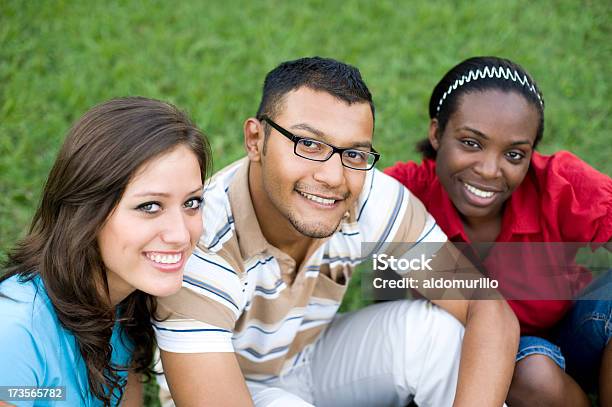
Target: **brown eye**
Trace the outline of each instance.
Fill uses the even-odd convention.
[[[321,150],[323,147],[322,143],[316,141],[311,139],[303,139],[299,141],[300,146],[304,149],[313,152]]]
[[[344,154],[344,158],[348,160],[351,164],[356,164],[358,165],[367,162],[368,153],[358,150],[347,150],[342,154]]]
[[[480,148],[480,144],[476,141],[471,139],[463,139],[459,141],[465,146],[474,149],[478,149]]]
[[[516,151],[510,151],[506,153],[506,157],[512,162],[518,162],[522,160],[525,156],[521,153]]]

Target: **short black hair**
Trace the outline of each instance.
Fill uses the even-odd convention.
[[[483,92],[489,90],[499,90],[505,92],[515,92],[524,97],[526,101],[535,107],[539,114],[539,124],[533,148],[535,148],[542,139],[544,130],[544,101],[543,96],[534,79],[519,65],[507,59],[491,56],[481,56],[466,59],[449,70],[434,88],[429,101],[429,118],[438,120],[438,135],[442,135],[449,119],[457,110],[459,101],[463,95],[475,92]],[[436,151],[430,143],[428,138],[417,143],[417,150],[426,158],[435,159]]]
[[[265,115],[274,118],[282,108],[285,95],[291,91],[304,87],[317,91],[324,91],[348,104],[359,103],[369,103],[374,121],[375,110],[370,91],[363,80],[359,71],[356,67],[344,63],[333,59],[314,56],[284,62],[268,73],[264,81],[262,97],[257,113],[257,119]],[[266,125],[266,134],[270,131]]]

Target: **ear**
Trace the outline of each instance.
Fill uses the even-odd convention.
[[[255,162],[259,162],[263,153],[264,139],[265,138],[263,126],[261,122],[255,118],[251,117],[246,120],[243,127],[244,139],[244,145],[250,161]]]
[[[438,123],[437,118],[436,120],[435,118],[430,121],[428,137],[429,141],[432,146],[436,152],[439,148],[440,144],[440,139]]]

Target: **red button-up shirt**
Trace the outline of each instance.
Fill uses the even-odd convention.
[[[549,157],[534,152],[528,173],[523,181],[505,204],[501,230],[495,242],[535,243],[542,242],[577,242],[604,243],[612,239],[612,179],[594,169],[569,152],[559,152]],[[470,243],[460,217],[435,173],[435,160],[424,159],[420,165],[413,162],[398,163],[384,171],[399,180],[421,200],[451,241]],[[571,305],[571,301],[555,300],[527,300],[515,299],[507,301],[520,321],[522,334],[544,334],[560,320]],[[532,285],[542,286],[542,272],[531,267],[517,264],[514,258],[505,261],[491,254],[482,261],[489,277],[499,279],[501,288],[503,280],[510,284],[518,278]],[[590,280],[590,273],[574,273],[569,277],[571,294],[576,295]]]

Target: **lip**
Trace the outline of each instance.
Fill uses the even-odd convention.
[[[499,188],[493,187],[491,186],[483,185],[479,183],[471,182],[472,181],[459,180],[461,184],[469,184],[469,185],[486,192],[490,192],[499,193],[504,192]]]
[[[314,193],[306,191],[304,191],[296,189],[296,192],[301,193],[303,193],[316,196],[325,199],[327,199],[339,201],[344,199],[344,196],[340,195],[323,195],[318,193]]]
[[[460,187],[461,191],[464,198],[470,205],[478,207],[487,207],[491,205],[496,202],[500,194],[500,190],[493,190],[490,188],[482,188],[476,184],[464,182],[460,182]],[[478,196],[469,191],[465,185],[465,184],[469,184],[469,185],[486,192],[491,192],[494,194],[492,196],[487,198]]]
[[[318,209],[333,209],[337,208],[344,199],[343,197],[333,196],[328,196],[317,194],[296,190],[295,191],[298,196],[305,201]],[[336,201],[332,204],[326,204],[314,201],[304,196],[303,193],[315,196],[324,199],[333,200]]]
[[[147,251],[141,253],[144,259],[155,268],[163,272],[167,272],[169,273],[181,271],[184,267],[186,260],[189,256],[187,251]],[[165,255],[172,255],[181,254],[181,259],[178,263],[170,264],[166,264],[158,263],[152,260],[146,256],[146,253],[153,253]]]

